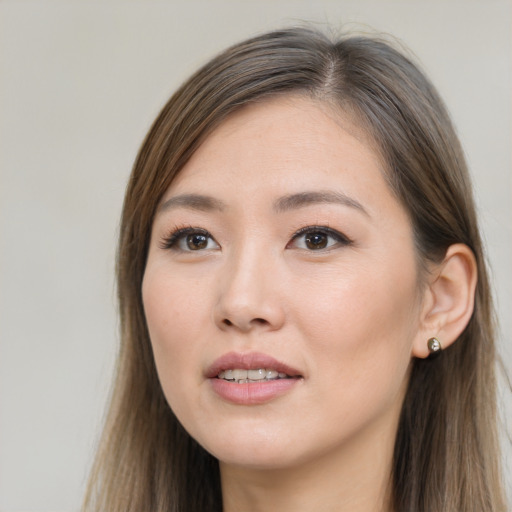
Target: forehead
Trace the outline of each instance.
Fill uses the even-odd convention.
[[[164,199],[173,191],[178,191],[191,185],[217,188],[232,183],[248,188],[252,183],[259,189],[266,184],[283,185],[302,187],[314,185],[328,187],[341,178],[348,184],[356,179],[360,185],[385,185],[383,178],[383,167],[379,155],[365,132],[353,121],[352,117],[329,104],[300,95],[276,97],[242,107],[221,123],[203,142],[175,179]]]

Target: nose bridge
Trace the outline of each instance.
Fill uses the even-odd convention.
[[[246,239],[226,256],[222,276],[219,285],[219,295],[215,315],[217,324],[223,328],[233,327],[246,331],[258,325],[273,329],[279,328],[283,320],[283,314],[282,305],[279,299],[279,286],[277,277],[278,269],[278,262],[270,247],[256,238]]]

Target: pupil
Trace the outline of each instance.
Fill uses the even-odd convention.
[[[306,240],[306,246],[310,249],[324,249],[327,245],[327,236],[322,233],[313,233],[306,235],[305,242]]]
[[[191,234],[193,235],[188,235],[187,240],[187,246],[192,250],[197,250],[206,248],[207,244],[207,238],[205,235],[199,234]]]

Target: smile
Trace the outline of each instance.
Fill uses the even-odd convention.
[[[215,394],[224,401],[237,405],[262,405],[291,393],[302,385],[304,378],[303,372],[266,354],[254,352],[243,353],[235,352],[229,352],[215,360],[210,366],[206,368],[204,374]]]
[[[293,379],[303,377],[302,372],[266,354],[254,352],[243,353],[233,352],[229,352],[218,358],[208,367],[204,371],[205,377],[211,379],[220,379],[233,382],[243,380],[256,381],[289,379]]]
[[[280,379],[288,379],[292,377],[283,372],[280,372],[274,369],[230,369],[222,371],[217,375],[217,379],[222,379],[231,382],[240,383],[238,384],[257,382],[268,381]]]

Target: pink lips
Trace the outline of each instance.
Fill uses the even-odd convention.
[[[225,400],[240,405],[253,405],[262,404],[284,394],[296,385],[302,379],[299,371],[265,354],[257,353],[238,353],[232,352],[226,354],[215,361],[207,370],[205,375],[209,380],[214,391]],[[218,374],[222,371],[230,369],[260,369],[258,368],[272,369],[294,378],[245,383],[237,383],[217,378]]]

